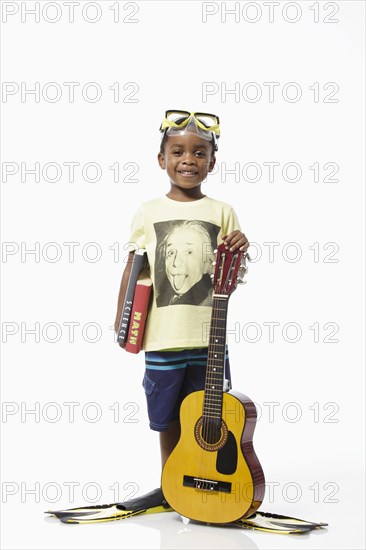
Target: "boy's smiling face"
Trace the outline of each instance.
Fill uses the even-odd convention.
[[[212,143],[192,133],[188,133],[184,135],[170,136],[166,138],[164,150],[164,154],[159,153],[158,158],[159,164],[162,169],[166,169],[172,185],[176,186],[182,189],[192,189],[200,186],[201,182],[205,180],[208,172],[211,172],[215,164],[215,158],[213,151]]]

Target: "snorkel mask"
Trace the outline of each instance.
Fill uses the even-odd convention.
[[[162,133],[162,140],[165,136],[176,135],[184,135],[188,133],[193,133],[208,141],[213,142],[215,151],[218,151],[217,140],[220,136],[219,117],[215,115],[207,113],[183,111],[177,110],[167,110],[159,131]]]

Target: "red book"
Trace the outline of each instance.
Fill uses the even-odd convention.
[[[128,330],[130,321],[130,317],[132,309],[133,298],[137,281],[139,277],[148,264],[146,249],[140,249],[135,252],[127,285],[125,297],[122,309],[117,338],[118,342],[123,344],[127,342]]]
[[[140,277],[138,279],[136,284],[131,313],[127,339],[125,350],[132,353],[138,353],[141,351],[147,315],[150,301],[150,297],[152,289],[152,281],[148,273],[146,271],[141,273]]]

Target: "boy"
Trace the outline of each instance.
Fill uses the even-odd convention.
[[[167,171],[170,181],[170,190],[166,195],[143,203],[135,214],[132,224],[130,241],[147,250],[154,292],[145,328],[144,343],[146,367],[143,383],[147,400],[150,428],[160,432],[160,446],[162,467],[180,437],[179,408],[184,397],[190,393],[204,388],[208,345],[207,338],[211,318],[212,300],[212,286],[209,273],[215,255],[213,251],[223,240],[230,250],[246,250],[250,243],[241,231],[237,217],[231,205],[209,198],[201,192],[201,184],[214,167],[219,133],[219,118],[214,115],[184,111],[166,111],[161,128],[162,138],[158,161],[161,168]],[[120,287],[115,327],[117,333],[124,298],[134,252],[130,252]],[[230,382],[230,366],[227,352],[224,377]]]

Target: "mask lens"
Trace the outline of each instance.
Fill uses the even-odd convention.
[[[196,113],[195,116],[205,127],[209,128],[213,126],[218,124],[217,116],[213,115],[204,113]]]
[[[191,114],[187,111],[183,111],[171,110],[166,112],[166,116],[165,118],[170,122],[175,122],[175,123],[180,119],[185,119],[189,117],[190,115]]]

